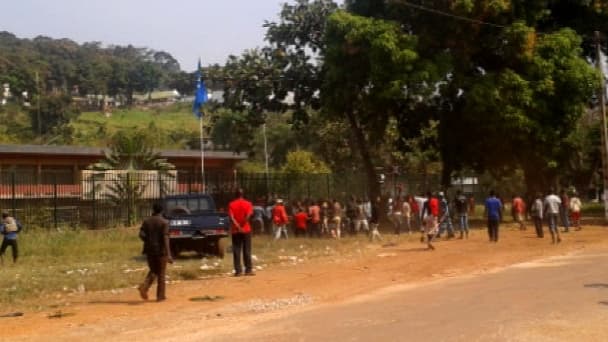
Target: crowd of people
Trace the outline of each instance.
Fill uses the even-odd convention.
[[[253,214],[251,220],[255,233],[271,233],[276,240],[289,238],[292,233],[296,237],[330,237],[338,239],[345,234],[355,234],[364,233],[369,234],[372,239],[381,239],[377,229],[380,218],[381,198],[371,202],[368,198],[359,198],[352,196],[343,204],[336,199],[315,201],[311,200],[295,201],[286,204],[282,198],[266,202],[262,199],[258,199],[253,206]]]
[[[378,228],[382,210],[386,210],[386,217],[392,226],[394,234],[421,232],[421,242],[426,242],[428,250],[434,250],[433,241],[444,236],[448,239],[455,238],[455,230],[460,233],[459,239],[469,238],[469,216],[475,212],[475,202],[473,196],[457,191],[453,199],[449,201],[444,192],[428,192],[423,196],[400,195],[388,198],[384,204],[380,196],[373,200],[351,196],[344,205],[337,200],[295,201],[289,206],[280,197],[265,204],[261,198],[254,204],[247,200],[242,189],[238,189],[236,196],[228,205],[228,213],[231,223],[231,230],[234,276],[255,276],[252,261],[252,233],[272,233],[275,240],[288,239],[291,231],[298,237],[328,237],[340,239],[343,233],[353,234],[366,233],[372,241],[381,238]],[[521,230],[526,230],[526,218],[530,217],[534,223],[537,236],[543,238],[543,219],[546,219],[554,244],[562,242],[557,220],[561,219],[564,228],[563,232],[569,232],[571,224],[577,230],[581,229],[580,223],[581,201],[575,191],[569,196],[565,190],[558,195],[551,189],[545,197],[539,193],[532,199],[530,209],[521,196],[513,195],[510,206],[513,220]],[[144,250],[147,256],[149,271],[144,281],[138,288],[142,299],[148,299],[148,290],[153,282],[157,281],[157,301],[165,300],[164,276],[167,263],[172,263],[169,243],[168,222],[161,217],[162,207],[156,204],[153,208],[154,214],[145,220],[140,230],[140,237],[144,242]],[[497,243],[499,239],[499,227],[504,218],[505,203],[494,191],[490,191],[484,203],[484,216],[487,221],[488,238],[491,243]],[[4,217],[3,230],[14,228]],[[456,229],[452,223],[456,219]],[[6,248],[3,243],[2,252]]]
[[[356,235],[360,233],[366,233],[371,240],[382,239],[378,229],[381,215],[385,216],[394,234],[422,232],[421,240],[426,241],[429,249],[434,249],[432,241],[444,236],[448,239],[456,238],[465,239],[469,237],[469,217],[475,212],[475,198],[458,190],[450,201],[442,190],[435,193],[429,192],[423,195],[398,195],[386,198],[378,197],[374,200],[364,197],[350,196],[348,200],[342,203],[336,199],[328,200],[297,200],[287,203],[281,198],[269,201],[259,199],[253,203],[253,214],[251,220],[254,232],[272,234],[276,240],[289,238],[292,234],[296,237],[327,237],[339,239],[345,234]],[[533,198],[525,200],[519,195],[512,195],[510,208],[513,221],[522,230],[526,230],[526,222],[529,218],[533,222],[538,238],[544,237],[543,221],[546,221],[554,244],[562,241],[557,226],[561,220],[565,232],[569,232],[571,226],[580,230],[580,213],[583,205],[574,190],[570,196],[564,189],[558,197],[552,189],[544,197],[540,192]],[[483,204],[489,241],[498,243],[500,223],[504,221],[505,202],[495,191],[491,191]]]

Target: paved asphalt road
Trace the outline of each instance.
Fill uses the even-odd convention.
[[[345,304],[324,306],[260,322],[256,326],[234,334],[211,337],[212,341],[433,341],[608,341],[608,254],[576,254],[516,265],[495,272],[394,288],[359,298]]]

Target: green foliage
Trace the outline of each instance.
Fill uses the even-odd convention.
[[[115,110],[109,118],[98,112],[86,112],[71,121],[70,125],[74,132],[74,145],[106,147],[110,142],[110,137],[119,131],[133,130],[138,131],[146,131],[153,129],[147,133],[155,137],[155,148],[199,148],[199,122],[192,116],[191,105],[184,108],[177,104],[155,111],[140,109]]]
[[[71,97],[67,95],[49,95],[51,96],[40,97],[39,104],[40,107],[34,106],[30,109],[29,114],[32,125],[31,127],[33,132],[38,135],[47,135],[53,132],[54,129],[60,129],[80,114],[78,108],[73,105]]]
[[[48,91],[58,91],[69,93],[77,89],[78,95],[97,94],[124,95],[130,100],[134,91],[146,92],[159,87],[166,87],[183,77],[180,71],[178,62],[167,52],[134,47],[130,45],[102,47],[100,42],[90,42],[79,44],[68,39],[53,39],[42,36],[31,39],[20,39],[8,32],[0,32],[0,83],[9,83],[14,94],[19,98],[24,90],[32,94],[44,93]],[[39,81],[35,82],[37,74]]]
[[[281,172],[287,173],[304,174],[329,173],[330,171],[328,167],[320,160],[314,156],[312,152],[308,151],[298,150],[296,151],[288,152],[285,165],[281,168]]]
[[[0,143],[17,143],[31,141],[33,137],[34,133],[32,132],[30,118],[29,114],[21,110],[19,106],[13,104],[9,104],[5,106],[0,106]]]
[[[257,174],[261,174],[266,172],[265,164],[261,162],[255,161],[243,161],[237,164],[237,169],[239,173]]]
[[[140,170],[153,170],[158,171],[160,176],[172,177],[169,171],[174,170],[175,166],[169,163],[154,151],[154,138],[142,131],[126,132],[120,131],[113,136],[109,151],[105,150],[105,159],[88,167],[96,171],[127,171],[116,173],[112,183],[108,186],[109,190],[106,194],[106,199],[125,208],[129,212],[127,225],[132,226],[138,218],[136,209],[149,183],[147,178],[141,179],[142,175],[135,171]],[[162,181],[160,190],[163,195]]]
[[[441,82],[430,83],[437,87],[435,94],[426,94],[418,105],[407,107],[427,113],[430,117],[439,121],[439,143],[443,167],[443,181],[447,184],[452,173],[469,168],[479,171],[487,170],[495,176],[512,173],[518,166],[524,168],[527,185],[542,187],[555,180],[558,173],[567,172],[569,156],[565,151],[571,151],[567,138],[574,129],[598,83],[598,75],[585,59],[582,35],[589,38],[592,29],[591,22],[606,29],[603,7],[597,2],[570,1],[538,2],[470,0],[451,2],[434,2],[429,6],[436,10],[473,19],[465,20],[418,10],[396,1],[377,7],[369,0],[347,1],[348,9],[381,20],[395,20],[417,39],[416,51],[420,59],[438,67]],[[399,132],[404,137],[413,137],[411,127],[420,127],[421,121],[411,121],[411,116],[405,120],[398,117]],[[453,58],[435,58],[447,51]],[[497,25],[486,25],[476,22],[478,18]]]
[[[97,170],[154,170],[166,172],[175,168],[172,164],[168,163],[165,159],[161,158],[158,153],[154,151],[154,137],[143,131],[118,131],[112,138],[109,151],[105,151],[105,159],[98,163],[91,165],[90,169]]]

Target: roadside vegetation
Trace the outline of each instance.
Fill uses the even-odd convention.
[[[81,230],[49,231],[38,229],[25,231],[19,236],[20,258],[17,263],[13,265],[9,249],[0,268],[0,306],[2,311],[22,309],[38,310],[69,305],[79,301],[81,295],[88,292],[106,291],[115,293],[130,291],[142,281],[147,271],[145,256],[141,254],[142,244],[138,237],[136,228],[117,228],[97,231]],[[367,239],[362,235],[337,240],[323,239],[292,239],[275,242],[267,235],[253,237],[254,264],[257,272],[280,264],[289,265],[296,265],[307,260],[334,255],[355,256],[365,254]],[[229,276],[232,271],[231,254],[227,253],[224,259],[209,257],[202,258],[194,253],[183,253],[173,264],[168,266],[167,276],[170,283],[220,276]],[[395,239],[391,236],[385,239],[385,243],[390,243]]]
[[[0,267],[0,306],[3,312],[13,310],[41,310],[69,305],[81,301],[83,294],[91,292],[106,292],[117,293],[133,290],[143,279],[147,270],[145,256],[141,254],[142,244],[138,237],[136,227],[101,230],[68,230],[54,231],[35,227],[25,230],[19,237],[20,259],[13,265],[9,248]],[[383,239],[381,243],[370,244],[364,234],[353,237],[346,234],[342,240],[309,238],[274,241],[269,235],[255,235],[253,241],[254,266],[258,272],[277,266],[294,266],[307,261],[327,257],[354,258],[368,256],[377,251],[377,245],[393,245],[407,242],[418,243],[419,233],[392,235],[389,222],[382,225]],[[183,253],[173,264],[168,266],[167,276],[170,283],[217,277],[230,276],[232,271],[231,253],[227,253],[223,260],[212,257],[202,257],[194,253]],[[590,204],[582,211],[586,224],[601,224],[603,213],[601,205]],[[485,230],[482,206],[478,205],[471,219],[471,227],[483,234]],[[507,206],[502,229],[515,229]],[[228,238],[225,245],[231,245]]]

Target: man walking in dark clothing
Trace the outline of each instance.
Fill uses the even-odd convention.
[[[497,242],[499,234],[499,223],[501,219],[502,202],[497,198],[493,190],[491,190],[489,196],[485,202],[485,212],[487,216],[488,232],[490,242]]]
[[[155,279],[157,282],[157,292],[156,297],[157,301],[162,301],[166,299],[165,292],[165,280],[166,266],[167,262],[173,263],[169,243],[169,226],[167,221],[161,215],[163,209],[160,204],[153,204],[153,214],[150,218],[145,219],[140,229],[140,237],[144,243],[144,254],[146,254],[149,271],[144,281],[138,288],[142,299],[148,300],[148,291]]]
[[[228,212],[231,220],[232,226],[231,230],[232,234],[232,244],[234,268],[234,276],[238,276],[242,275],[241,258],[241,250],[243,255],[243,261],[245,265],[245,275],[254,275],[252,267],[251,246],[251,227],[249,221],[253,213],[253,204],[244,198],[244,193],[242,189],[238,189],[236,195],[236,199],[229,203]]]

